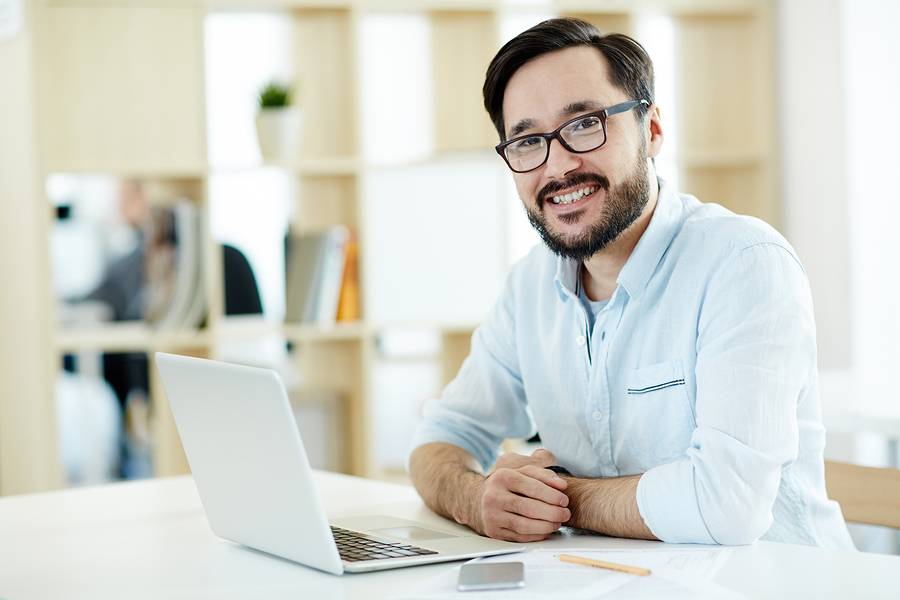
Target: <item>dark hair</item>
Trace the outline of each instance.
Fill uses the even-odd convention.
[[[604,35],[590,23],[574,18],[554,18],[540,23],[521,33],[506,43],[496,54],[487,69],[483,89],[484,105],[501,139],[505,140],[502,106],[506,85],[515,72],[528,61],[547,53],[575,46],[590,46],[600,51],[609,65],[612,83],[626,92],[630,99],[654,101],[654,78],[652,61],[644,48],[635,40],[627,35],[616,33]],[[643,117],[647,110],[643,105],[635,110],[637,117]]]

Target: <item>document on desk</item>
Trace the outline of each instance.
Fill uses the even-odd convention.
[[[396,600],[411,598],[426,600],[541,600],[545,598],[566,598],[572,600],[584,600],[607,597],[615,590],[617,599],[622,597],[663,596],[670,598],[740,598],[741,596],[714,584],[710,580],[727,559],[731,551],[728,547],[696,548],[671,548],[631,550],[541,549],[518,554],[476,559],[472,562],[494,562],[521,561],[525,567],[525,588],[512,590],[483,592],[459,592],[455,589],[460,566],[454,566],[425,584],[422,589],[396,596]],[[615,571],[572,564],[560,561],[559,554],[570,554],[592,559],[648,568],[653,574],[644,578]]]

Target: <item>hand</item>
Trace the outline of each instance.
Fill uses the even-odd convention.
[[[481,534],[497,539],[519,542],[531,542],[545,539],[571,518],[571,513],[567,507],[569,500],[563,492],[567,486],[566,480],[537,464],[525,464],[517,468],[499,467],[478,485],[474,505],[474,516],[469,525]],[[529,461],[541,460],[536,458],[513,455]]]
[[[498,458],[495,465],[495,469],[505,468],[516,469],[526,465],[532,464],[542,468],[558,464],[555,457],[550,451],[540,447],[529,456],[515,453],[505,453]]]

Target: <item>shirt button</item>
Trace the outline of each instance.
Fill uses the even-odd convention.
[[[580,346],[584,346],[586,343],[586,336],[580,334],[577,338],[577,345]]]
[[[601,421],[603,418],[603,414],[601,411],[597,410],[592,413],[592,418],[596,421]]]

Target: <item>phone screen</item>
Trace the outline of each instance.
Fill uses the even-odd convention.
[[[524,587],[524,566],[522,562],[480,562],[476,563],[469,563],[462,565],[459,576],[457,588],[460,591],[492,590]]]

